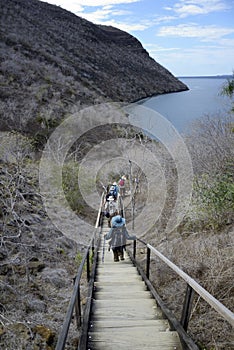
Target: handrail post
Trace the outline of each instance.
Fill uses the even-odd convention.
[[[99,219],[99,226],[102,226],[103,222],[103,212],[101,212]]]
[[[90,253],[88,249],[86,261],[87,275],[87,281],[89,281],[90,277]]]
[[[78,287],[75,303],[75,310],[77,325],[77,326],[78,331],[81,325],[81,308],[80,291],[80,286],[78,286]]]
[[[91,260],[93,264],[94,251],[95,249],[95,240],[93,237],[92,244],[92,258],[91,256],[92,260]]]
[[[134,240],[133,243],[133,257],[135,261],[136,258],[136,240]]]
[[[150,255],[151,251],[149,247],[147,247],[147,254],[146,269],[146,275],[149,280],[150,268]]]
[[[187,331],[192,308],[192,304],[194,296],[194,291],[192,287],[188,284],[187,285],[186,294],[185,296],[182,313],[181,320],[181,324],[185,331]]]

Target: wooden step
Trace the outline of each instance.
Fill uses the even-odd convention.
[[[153,349],[156,350],[182,350],[179,338],[177,332],[156,332],[154,327],[135,327],[133,328],[128,328],[122,331],[116,330],[112,332],[93,332],[89,333],[88,349],[103,350],[117,350],[121,349],[138,350],[146,349],[149,350]]]
[[[140,300],[144,298],[152,298],[151,293],[147,291],[138,289],[133,291],[128,289],[122,290],[122,288],[118,288],[118,290],[111,291],[113,290],[105,291],[106,290],[100,291],[95,293],[95,299],[100,300],[108,300],[119,299],[117,300],[126,299],[140,299]]]
[[[138,272],[125,252],[125,261],[113,262],[113,252],[108,250],[108,243],[102,238],[100,250],[100,255],[103,259],[98,263],[97,272],[94,284],[94,292],[90,317],[90,327],[88,337],[88,349],[93,350],[143,350],[182,350],[181,344],[177,332],[170,331],[170,326],[152,296]],[[105,228],[102,232],[109,232],[109,228]]]
[[[124,284],[121,285],[121,290],[126,292],[131,292],[133,289],[134,287],[134,292],[141,291],[147,291],[147,287],[145,285],[143,281],[142,282],[138,281],[133,282],[130,283],[130,281],[127,286]],[[94,282],[94,287],[96,292],[113,292],[114,288],[113,283],[111,286],[109,282],[104,283],[98,282]],[[118,283],[118,286],[120,286],[120,283]],[[116,287],[116,284],[115,285]]]
[[[99,303],[95,301],[92,308],[92,314],[95,314],[95,316],[100,316],[108,318],[114,318],[118,317],[128,319],[154,319],[161,318],[162,316],[161,310],[156,307],[151,305],[144,300],[140,304],[138,299],[137,303],[131,303],[127,306],[126,303],[117,303],[113,306],[111,303],[106,306]]]
[[[112,331],[116,329],[120,329],[124,328],[125,329],[131,327],[146,327],[153,326],[155,329],[155,331],[168,331],[170,330],[170,326],[167,320],[165,319],[147,319],[142,322],[142,320],[132,319],[111,319],[97,318],[95,321],[91,322],[91,327],[93,332],[94,331],[101,330],[102,328],[106,330],[107,331]]]

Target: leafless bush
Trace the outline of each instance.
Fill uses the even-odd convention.
[[[186,140],[192,159],[195,174],[209,174],[211,177],[221,172],[225,172],[229,163],[233,160],[234,154],[233,117],[231,116],[218,116],[216,117],[207,115],[202,118],[197,120],[191,124],[191,131]]]
[[[159,249],[172,261],[184,271],[198,282],[209,292],[222,303],[231,310],[233,306],[234,299],[233,278],[233,271],[232,267],[234,262],[233,257],[234,248],[233,229],[228,229],[218,234],[208,233],[196,234],[182,237],[177,236],[171,241],[169,245],[161,244]],[[231,350],[233,345],[232,340],[232,326],[227,322],[199,296],[195,294],[191,316],[189,324],[189,333],[195,341],[202,349],[211,350]],[[170,310],[175,314],[178,320],[180,320],[186,288],[186,283],[176,275],[173,271],[157,258],[151,257],[152,263],[151,277],[157,290]]]
[[[181,227],[190,231],[204,229],[217,229],[232,222],[234,209],[233,205],[234,201],[233,178],[234,173],[233,164],[234,155],[233,120],[232,115],[225,117],[211,117],[207,116],[195,122],[191,132],[187,139],[187,143],[193,162],[195,176],[194,181],[193,196],[190,208],[184,221]]]

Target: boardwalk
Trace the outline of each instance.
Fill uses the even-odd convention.
[[[168,321],[164,319],[161,311],[157,306],[155,301],[147,290],[144,283],[135,268],[125,253],[125,261],[113,262],[113,256],[112,251],[108,252],[106,243],[104,258],[104,262],[100,259],[97,271],[95,286],[95,291],[91,316],[91,326],[89,332],[88,349],[109,350],[147,349],[164,350],[182,350],[178,334],[170,329]],[[103,234],[109,230],[105,221],[103,228]],[[102,238],[102,245],[100,253],[103,254],[103,245],[104,241]]]

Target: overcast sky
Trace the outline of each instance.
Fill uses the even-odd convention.
[[[140,40],[143,46],[155,60],[169,70],[176,76],[186,76],[232,74],[234,67],[234,0],[46,0],[46,2],[57,5],[95,23],[100,24],[111,25],[128,32]]]

